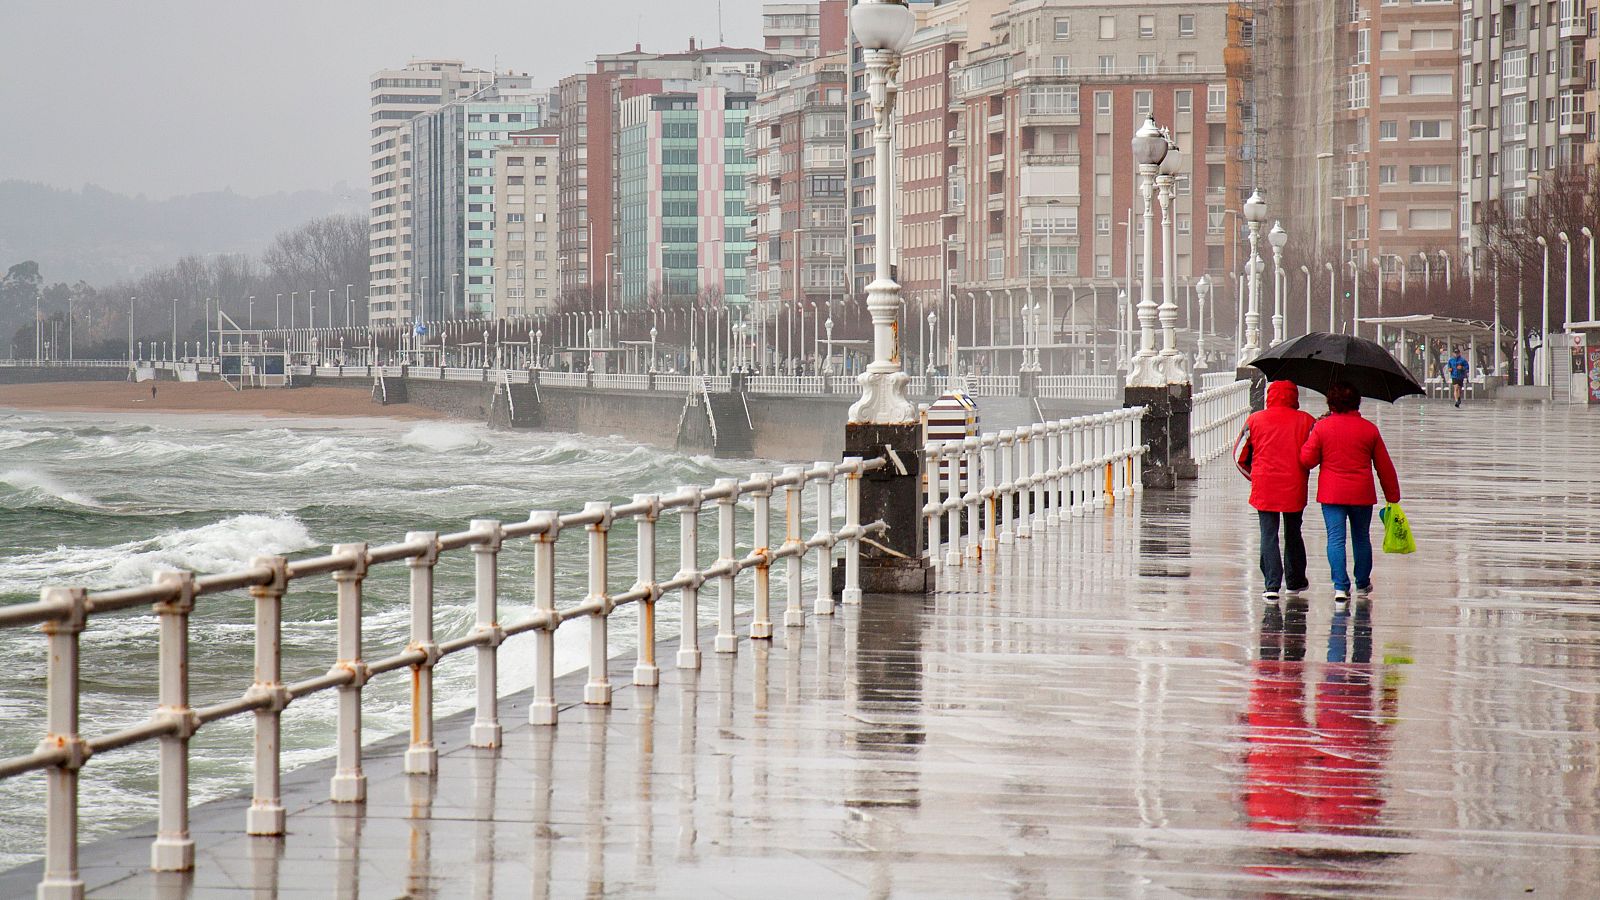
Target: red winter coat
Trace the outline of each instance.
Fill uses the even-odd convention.
[[[1397,474],[1377,426],[1362,417],[1358,411],[1331,414],[1317,422],[1301,452],[1301,462],[1308,470],[1321,465],[1317,501],[1323,504],[1371,506],[1377,503],[1372,474],[1375,467],[1387,502],[1398,503],[1401,498]]]
[[[1302,512],[1307,504],[1308,469],[1301,464],[1301,449],[1316,422],[1310,414],[1299,410],[1297,385],[1287,380],[1270,383],[1267,391],[1266,408],[1251,415],[1247,421],[1251,453],[1251,507],[1264,512]]]

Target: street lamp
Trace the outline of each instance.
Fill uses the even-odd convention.
[[[1593,322],[1597,319],[1596,304],[1595,263],[1595,235],[1589,226],[1583,226],[1580,231],[1587,240],[1589,273],[1588,285],[1589,321]]]
[[[1543,258],[1542,267],[1542,303],[1540,340],[1544,356],[1542,365],[1535,378],[1535,384],[1550,386],[1549,377],[1551,352],[1549,344],[1549,244],[1543,235],[1536,236],[1536,242],[1542,249]]]
[[[1330,324],[1329,329],[1330,332],[1334,331],[1333,321],[1337,304],[1336,299],[1336,274],[1332,261],[1323,263],[1325,268],[1328,273],[1329,279],[1329,299],[1330,309],[1329,320]]]
[[[905,4],[888,0],[861,0],[850,10],[850,22],[868,73],[868,86],[874,122],[876,184],[874,221],[875,279],[867,288],[867,305],[874,329],[874,358],[859,379],[863,396],[850,408],[848,422],[858,424],[905,424],[917,421],[917,413],[907,394],[908,379],[899,362],[898,335],[894,327],[901,304],[900,288],[890,275],[892,231],[888,222],[893,213],[891,155],[892,119],[899,88],[891,82],[898,73],[899,57],[915,30],[915,16]]]
[[[649,370],[650,374],[655,374],[657,369],[657,342],[658,332],[656,327],[652,326],[649,333],[651,345],[650,367]]]
[[[1178,308],[1175,301],[1176,245],[1175,216],[1172,209],[1175,196],[1176,177],[1182,171],[1183,157],[1181,149],[1165,128],[1161,131],[1168,145],[1158,166],[1157,183],[1162,219],[1162,241],[1163,301],[1157,312],[1162,331],[1163,347],[1160,355],[1166,383],[1188,383],[1186,362],[1178,349],[1176,333]],[[1040,371],[1037,349],[1035,355],[1035,371]]]
[[[1359,336],[1360,308],[1360,292],[1361,270],[1356,261],[1352,259],[1347,263],[1352,273],[1353,280],[1352,335]]]
[[[1310,333],[1310,328],[1312,321],[1312,315],[1311,311],[1312,301],[1312,290],[1311,271],[1307,265],[1301,265],[1300,268],[1305,280],[1305,333]]]
[[[1565,284],[1564,331],[1568,329],[1572,320],[1572,275],[1571,242],[1568,234],[1564,231],[1557,234],[1564,247],[1565,263]]]
[[[1286,316],[1286,301],[1283,290],[1282,252],[1288,240],[1288,233],[1282,226],[1281,221],[1277,221],[1269,232],[1268,239],[1273,251],[1274,279],[1274,312],[1272,318],[1272,346],[1282,342],[1285,336]]]
[[[1158,323],[1159,308],[1153,296],[1154,264],[1154,210],[1152,202],[1161,165],[1170,148],[1170,143],[1157,126],[1153,118],[1149,116],[1132,139],[1132,150],[1140,178],[1139,188],[1143,203],[1143,251],[1141,297],[1138,307],[1140,331],[1140,345],[1129,370],[1127,386],[1137,388],[1161,388],[1167,384],[1155,346],[1155,329]]]
[[[1266,203],[1257,189],[1246,201],[1243,210],[1249,233],[1250,257],[1248,291],[1248,307],[1246,315],[1245,341],[1240,360],[1241,366],[1260,352],[1259,279],[1257,269],[1260,262],[1258,254],[1260,233],[1267,216]]]
[[[1199,311],[1199,328],[1197,334],[1196,360],[1192,370],[1197,372],[1204,371],[1207,367],[1205,359],[1206,319],[1206,306],[1211,286],[1209,276],[1203,275],[1195,285]]]

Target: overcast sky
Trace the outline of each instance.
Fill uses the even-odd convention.
[[[228,188],[247,196],[306,188],[326,189],[339,182],[364,190],[368,163],[368,75],[418,57],[459,58],[472,65],[527,72],[541,85],[582,70],[596,53],[624,51],[640,40],[647,51],[684,50],[689,36],[714,43],[718,18],[717,0],[202,0],[0,0],[0,179],[19,178],[74,189],[90,182],[118,192],[165,196]],[[729,46],[758,46],[760,0],[723,0],[724,33]]]

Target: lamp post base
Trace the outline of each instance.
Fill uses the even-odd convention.
[[[844,456],[866,459],[886,458],[889,465],[861,477],[860,521],[865,524],[881,520],[887,524],[888,531],[862,544],[860,555],[860,586],[864,594],[928,594],[934,589],[934,570],[925,556],[924,522],[922,516],[922,425],[914,421],[900,424],[848,423],[846,427]]]
[[[1145,407],[1145,413],[1142,425],[1142,436],[1148,448],[1142,463],[1142,484],[1145,489],[1170,490],[1176,487],[1176,475],[1170,461],[1171,407],[1171,396],[1166,385],[1145,387],[1129,385],[1124,391],[1125,407]]]
[[[1236,380],[1251,382],[1250,395],[1250,403],[1252,411],[1262,411],[1265,407],[1267,380],[1265,375],[1258,369],[1251,366],[1241,366],[1236,369]]]
[[[1191,417],[1193,402],[1193,385],[1189,383],[1175,382],[1168,385],[1169,418],[1168,433],[1169,462],[1176,480],[1197,480],[1198,468],[1191,451]]]

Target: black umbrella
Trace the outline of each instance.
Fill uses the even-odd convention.
[[[1278,344],[1248,364],[1263,372],[1272,381],[1288,380],[1298,385],[1325,394],[1336,381],[1349,382],[1362,396],[1391,403],[1407,395],[1425,395],[1425,390],[1410,370],[1376,342],[1355,336],[1331,333],[1315,332]]]

